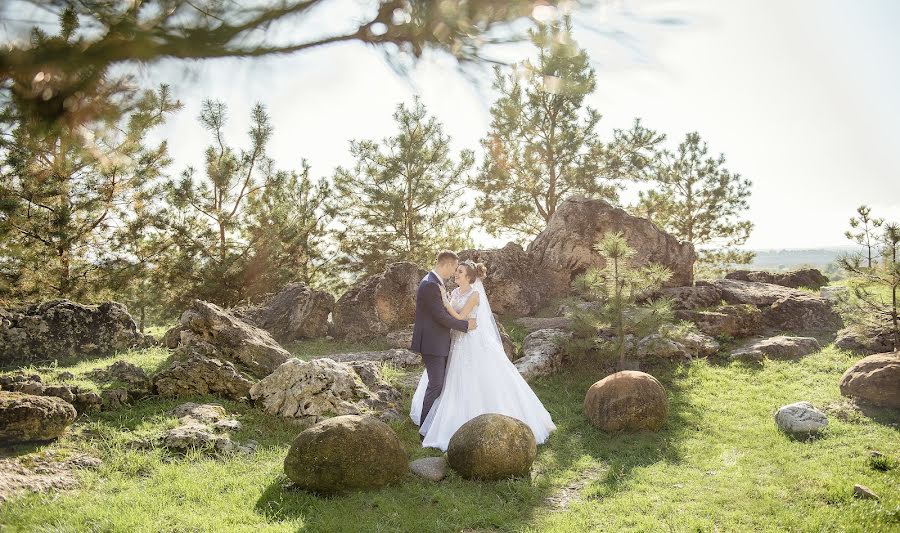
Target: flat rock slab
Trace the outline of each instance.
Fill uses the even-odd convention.
[[[57,460],[48,452],[35,457],[29,456],[21,458],[0,459],[0,502],[4,502],[12,496],[30,492],[37,492],[44,493],[54,490],[67,490],[76,488],[79,484],[75,472],[79,469],[98,469],[102,464],[102,460],[78,453],[63,460]]]
[[[730,356],[730,360],[741,360],[760,361],[766,357],[777,359],[795,359],[819,351],[821,347],[818,341],[812,337],[800,337],[776,336],[754,342],[732,352]]]
[[[828,421],[827,416],[808,402],[798,402],[780,407],[775,415],[775,420],[776,424],[780,430],[792,436],[799,437],[808,437],[818,434],[827,427]]]
[[[423,363],[420,355],[407,349],[398,348],[382,351],[360,352],[333,354],[313,358],[316,359],[330,359],[337,362],[345,363],[359,361],[370,361],[378,363],[387,363],[402,368],[419,365]]]
[[[443,480],[447,476],[448,470],[448,464],[446,456],[430,457],[418,459],[409,463],[410,469],[417,476],[436,482]]]

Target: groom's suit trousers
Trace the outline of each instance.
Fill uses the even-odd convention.
[[[428,384],[425,392],[422,410],[420,420],[420,427],[423,425],[435,401],[442,393],[448,360],[447,356],[441,356],[422,354],[428,378]]]

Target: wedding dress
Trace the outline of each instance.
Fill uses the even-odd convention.
[[[479,325],[475,330],[467,333],[453,331],[449,358],[443,391],[432,407],[425,421],[420,424],[422,403],[428,382],[427,373],[423,373],[413,398],[410,415],[414,423],[420,426],[420,433],[424,434],[423,446],[439,448],[446,451],[451,437],[466,422],[484,413],[498,413],[518,419],[530,427],[538,444],[543,443],[556,428],[545,408],[515,367],[507,357],[482,283],[478,279],[466,294],[461,294],[459,287],[452,292],[450,303],[457,312],[461,311],[472,294],[479,293],[479,305],[471,312]]]

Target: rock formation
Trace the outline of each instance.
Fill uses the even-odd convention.
[[[233,314],[247,322],[266,331],[281,344],[307,338],[323,337],[327,334],[328,318],[335,306],[335,299],[329,293],[313,289],[303,283],[291,283],[260,305],[232,310]]]
[[[339,338],[360,339],[383,336],[392,331],[413,323],[415,315],[415,297],[418,286],[425,273],[412,263],[402,262],[389,265],[384,273],[369,278],[353,286],[337,301],[333,315],[334,335]]]

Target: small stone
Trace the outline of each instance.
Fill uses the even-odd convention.
[[[74,374],[68,371],[64,371],[60,373],[59,373],[57,377],[60,381],[67,381],[72,380],[75,378]]]
[[[104,408],[108,410],[114,410],[119,409],[128,404],[129,402],[128,392],[123,389],[110,389],[102,391],[101,396]]]
[[[442,480],[446,477],[448,468],[446,455],[438,457],[430,457],[418,459],[409,463],[410,469],[417,476],[433,481],[437,482]]]
[[[799,402],[783,406],[778,410],[775,416],[776,424],[780,430],[790,435],[797,437],[809,437],[820,433],[828,424],[827,416],[808,402]]]
[[[880,500],[879,496],[866,486],[857,483],[854,487],[854,495],[859,498],[864,499],[869,499]]]

